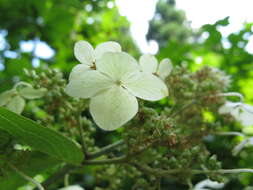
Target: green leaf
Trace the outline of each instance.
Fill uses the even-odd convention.
[[[22,97],[18,96],[15,96],[15,98],[14,96],[6,106],[6,108],[7,108],[11,111],[16,112],[14,113],[21,114],[23,112],[25,105],[25,101]]]
[[[18,158],[12,158],[11,160],[7,160],[14,165],[21,171],[27,175],[31,177],[33,177],[38,174],[40,174],[60,164],[60,162],[52,157],[49,156],[43,153],[37,152],[23,152],[18,154]],[[3,169],[2,174],[4,174],[0,176],[0,189],[7,190],[12,190],[19,189],[17,188],[28,183],[28,181],[24,179],[16,172],[6,167],[0,167]]]
[[[73,164],[79,164],[83,159],[83,155],[81,150],[79,146],[71,140],[63,136],[57,132],[51,129],[44,127],[29,119],[22,116],[16,114],[0,106],[0,129],[4,130],[14,137],[28,145],[33,149],[46,153],[59,159]]]
[[[31,87],[26,87],[21,89],[20,88],[19,93],[20,95],[27,99],[34,99],[43,97],[47,91],[48,90],[44,88],[36,89],[35,89]]]

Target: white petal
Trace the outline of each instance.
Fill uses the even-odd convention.
[[[253,114],[253,106],[252,105],[244,104],[243,105],[243,109],[247,111],[248,112]]]
[[[97,70],[111,77],[111,78],[115,80],[119,80],[139,70],[139,66],[135,59],[133,57],[126,53],[122,52],[115,53],[109,52],[105,53],[104,53],[102,57],[96,63]]]
[[[95,60],[95,53],[93,48],[88,42],[84,41],[78,41],[80,42],[76,42],[74,46],[74,54],[75,56],[81,63],[92,66],[92,65]]]
[[[91,70],[90,68],[91,67],[85,64],[79,64],[75,66],[72,70],[69,76],[69,80],[77,79],[78,78],[84,74],[84,72]]]
[[[173,68],[173,67],[169,59],[167,58],[165,59],[163,59],[160,63],[158,67],[158,69],[157,73],[163,80],[167,78],[165,77],[168,77],[171,72]]]
[[[101,128],[105,130],[114,130],[120,127],[135,116],[138,110],[138,103],[136,98],[121,87],[115,85],[115,86],[108,90],[92,98],[90,104],[90,111],[93,118],[97,125]]]
[[[106,52],[121,52],[121,48],[120,44],[116,43],[118,42],[108,41],[110,42],[105,42],[98,45],[95,49],[95,58],[97,59],[101,58],[102,55]]]
[[[249,126],[253,125],[253,106],[247,105],[248,104],[243,104],[242,112],[241,112],[239,117],[240,117],[239,119],[241,122],[243,126]]]
[[[17,92],[15,89],[10,89],[12,90],[8,90],[0,94],[0,106],[4,106],[4,105],[8,104],[8,103],[13,97],[14,96],[18,93]]]
[[[22,97],[18,96],[16,96],[12,98],[10,102],[6,105],[6,109],[7,108],[11,111],[16,112],[14,113],[21,114],[23,112],[25,105],[25,101]]]
[[[224,187],[225,185],[225,183],[221,183],[214,181],[212,181],[208,179],[201,181],[195,185],[196,186],[192,189],[197,190],[207,190],[210,188],[216,189],[220,189]],[[206,189],[207,187],[208,189]]]
[[[158,62],[156,58],[152,55],[148,54],[145,54],[140,57],[140,62],[139,60],[142,70],[143,71],[149,73],[155,73],[157,70]]]
[[[85,189],[78,185],[72,185],[70,186],[69,186],[59,189],[60,190],[85,190]]]
[[[40,98],[44,96],[46,94],[47,90],[46,88],[35,89],[32,87],[25,87],[19,90],[19,94],[23,97],[27,99],[35,99]]]
[[[139,73],[137,74],[131,78],[129,78],[127,82],[124,82],[124,87],[128,90],[134,95],[140,98],[145,100],[156,101],[168,96],[168,89],[164,82],[159,78],[152,74],[143,73]]]
[[[95,70],[89,70],[91,71],[86,71],[84,74],[77,78],[70,81],[66,88],[66,93],[71,96],[73,97],[80,98],[89,98],[104,90],[105,90],[111,87],[113,83],[112,82],[108,77]]]
[[[233,113],[235,115],[238,113],[241,105],[241,103],[236,103],[228,101],[226,102],[225,103],[225,104],[220,107],[218,112],[221,114],[229,114],[227,113],[231,114]]]

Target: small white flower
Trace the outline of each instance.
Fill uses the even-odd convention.
[[[221,114],[226,114],[230,113],[237,121],[242,122],[240,123],[244,126],[249,126],[253,125],[253,106],[246,104],[244,104],[240,102],[235,103],[233,102],[227,101],[224,105],[220,107],[219,112]]]
[[[25,107],[25,101],[23,97],[15,90],[17,89],[13,89],[6,91],[1,94],[0,95],[0,106],[4,106],[5,107],[9,110],[18,114],[21,114],[23,111]]]
[[[78,185],[72,185],[70,186],[69,186],[59,189],[60,190],[85,190],[85,189]]]
[[[16,112],[14,113],[20,114],[22,113],[25,107],[25,99],[33,99],[40,98],[44,96],[47,90],[45,88],[35,89],[29,84],[28,83],[20,82],[16,84],[13,89],[9,90],[6,91],[0,94],[0,106],[4,106],[5,107],[11,111]],[[21,88],[19,87],[22,86]]]
[[[197,190],[203,190],[218,189],[222,189],[225,185],[224,183],[220,183],[215,181],[212,181],[208,179],[201,181],[195,185],[196,186],[192,189]]]
[[[165,79],[171,72],[173,67],[168,58],[162,60],[159,65],[157,60],[153,55],[147,54],[145,54],[141,56],[139,61],[141,66],[142,71],[145,72],[158,75],[161,79],[165,80]]]
[[[78,98],[91,98],[90,105],[90,112],[94,120],[98,126],[105,130],[114,130],[121,126],[134,117],[138,110],[138,103],[136,97],[146,100],[153,101],[160,100],[168,95],[168,89],[164,82],[153,74],[141,72],[140,67],[135,59],[126,53],[122,52],[106,52],[95,62],[96,70],[87,70],[84,72],[80,72],[72,71],[70,81],[66,88],[66,91],[70,96]]]
[[[95,67],[95,62],[106,52],[121,52],[121,45],[116,42],[111,41],[102,43],[98,45],[95,49],[91,46],[91,44],[86,41],[80,41],[76,43],[75,44],[74,49],[74,53],[75,57],[83,64],[80,64],[74,67],[70,76],[70,80],[73,76],[78,76],[78,73],[81,73],[87,70],[89,70]]]

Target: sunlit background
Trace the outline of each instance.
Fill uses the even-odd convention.
[[[253,22],[253,16],[252,12],[253,2],[252,0],[235,1],[223,0],[176,0],[176,7],[181,10],[185,11],[186,17],[190,24],[192,28],[199,28],[205,24],[212,24],[219,20],[229,16],[230,25],[226,27],[221,27],[220,30],[225,38],[229,34],[237,31],[242,27],[244,22]],[[116,0],[116,5],[119,9],[121,15],[126,17],[129,21],[131,25],[131,33],[139,48],[144,53],[156,54],[158,51],[158,44],[153,40],[147,41],[146,37],[147,31],[148,33],[149,22],[153,17],[155,13],[155,7],[158,0]],[[21,47],[24,52],[31,52],[35,47],[35,53],[38,57],[43,58],[49,58],[54,55],[54,51],[46,44],[40,41],[36,42],[36,48],[34,42],[29,41],[27,42],[21,42]],[[253,53],[253,38],[251,37],[250,41],[246,47],[249,52]],[[7,56],[12,58],[16,57],[16,54],[12,52],[6,52]],[[6,34],[2,33],[0,37],[0,49],[3,43],[2,37]],[[36,68],[39,65],[38,60],[34,59],[33,63]],[[110,2],[106,5],[112,8],[115,4]],[[90,20],[91,24],[94,21]],[[0,64],[0,71],[2,66]],[[85,9],[89,9],[89,5],[88,7]]]
[[[176,7],[185,11],[186,16],[190,23],[193,28],[198,28],[205,24],[212,24],[219,20],[229,16],[230,25],[226,27],[220,29],[224,37],[231,33],[239,30],[245,22],[253,22],[253,12],[252,14],[253,0],[245,0],[239,1],[235,0],[229,1],[231,0],[176,0]],[[127,18],[131,23],[131,31],[133,36],[141,50],[145,53],[150,53],[155,54],[158,50],[158,45],[153,41],[147,42],[145,36],[147,33],[149,25],[148,23],[153,17],[155,13],[155,6],[158,0],[116,0],[116,3],[119,8],[121,14],[127,17]],[[253,52],[253,38],[251,38],[250,42],[247,47],[248,51]]]

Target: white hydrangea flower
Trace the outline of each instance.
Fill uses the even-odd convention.
[[[158,60],[152,55],[148,54],[145,54],[141,56],[139,61],[141,66],[142,71],[145,72],[154,74],[158,75],[161,79],[165,80],[165,79],[171,72],[173,67],[169,59],[167,58],[163,59],[158,66]]]
[[[246,104],[244,104],[240,102],[235,103],[233,102],[227,101],[224,105],[220,107],[219,112],[221,114],[227,114],[229,113],[244,126],[249,126],[253,125],[253,106]]]
[[[80,71],[75,68],[71,73],[72,76],[66,88],[66,91],[70,96],[78,98],[91,98],[90,105],[90,112],[94,120],[98,126],[105,130],[114,130],[118,128],[134,117],[138,110],[138,103],[136,97],[146,100],[155,101],[162,99],[168,95],[168,89],[164,82],[159,78],[152,74],[143,72],[140,71],[140,67],[135,59],[128,54],[123,52],[106,52],[95,62],[96,70],[90,70]]]
[[[40,98],[44,96],[47,90],[45,88],[35,89],[29,84],[28,83],[20,82],[16,84],[13,89],[9,90],[6,91],[0,94],[0,106],[4,106],[5,107],[11,111],[16,112],[14,113],[20,114],[22,113],[25,107],[25,99],[33,99]],[[24,84],[26,85],[21,88],[17,88],[20,86],[24,85]]]
[[[84,71],[92,69],[95,67],[95,62],[106,52],[121,52],[121,45],[116,42],[111,41],[102,43],[98,45],[95,49],[91,46],[91,44],[86,41],[80,41],[76,43],[75,42],[74,50],[74,54],[77,59],[78,60],[79,60],[81,64],[79,64],[73,68],[72,72],[70,76],[70,80],[73,76],[78,76],[79,72],[80,74]]]
[[[85,190],[85,189],[78,185],[72,185],[70,186],[69,186],[59,189],[60,190]]]
[[[202,181],[201,181],[194,186],[193,190],[203,190],[218,189],[222,189],[225,185],[225,183],[221,183],[214,181],[209,180],[211,179],[206,179]]]

